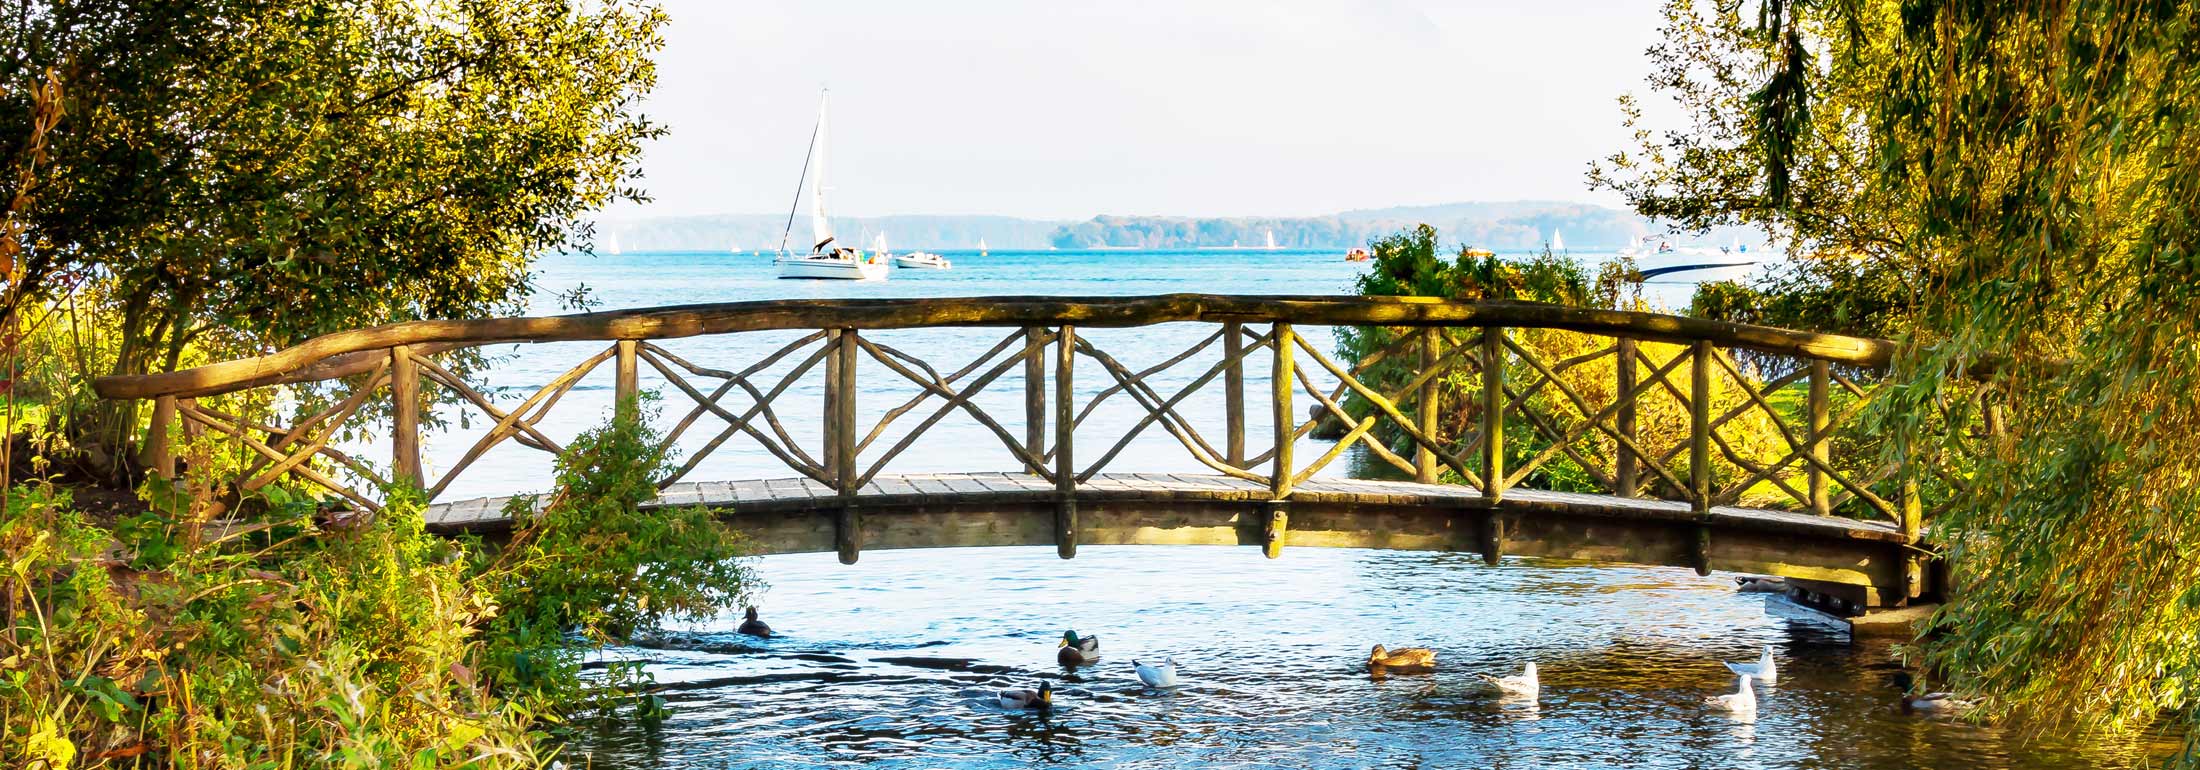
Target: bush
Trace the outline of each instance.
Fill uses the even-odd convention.
[[[106,527],[83,518],[60,487],[38,483],[10,489],[0,539],[7,563],[0,652],[0,765],[31,768],[138,763],[230,767],[540,768],[549,758],[547,734],[571,710],[632,702],[627,689],[647,680],[630,672],[617,682],[586,682],[576,664],[586,649],[670,617],[704,615],[737,603],[748,583],[733,538],[700,510],[642,511],[662,462],[647,431],[631,421],[615,421],[576,440],[543,512],[527,516],[505,549],[425,533],[417,490],[391,489],[379,513],[326,519],[314,501],[273,489],[241,506],[239,521],[206,523],[191,496],[151,481],[143,496],[162,505]],[[644,697],[637,715],[661,715],[658,702]]]

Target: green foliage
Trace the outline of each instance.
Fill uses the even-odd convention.
[[[242,518],[215,526],[195,498],[155,481],[145,491],[155,510],[107,527],[85,520],[56,486],[13,487],[0,531],[6,629],[0,633],[0,765],[137,758],[154,765],[359,768],[532,768],[545,766],[561,715],[585,711],[655,720],[665,713],[646,670],[627,664],[594,681],[582,678],[578,659],[617,629],[647,628],[663,618],[707,614],[739,600],[748,571],[733,559],[735,540],[697,511],[639,511],[634,504],[662,462],[647,431],[626,420],[597,430],[578,442],[551,503],[499,552],[425,533],[419,491],[393,488],[378,513],[328,517],[313,501],[275,490],[235,508]],[[513,660],[541,663],[522,671]]]
[[[1604,433],[1586,428],[1587,418],[1616,399],[1617,361],[1600,353],[1610,340],[1562,330],[1518,329],[1509,331],[1510,339],[1548,366],[1580,358],[1556,376],[1589,405],[1587,413],[1532,365],[1508,352],[1504,378],[1522,403],[1503,423],[1506,468],[1528,468],[1558,436],[1579,432],[1565,451],[1545,458],[1520,481],[1531,488],[1576,492],[1609,492],[1620,447]],[[1435,229],[1425,225],[1376,241],[1372,269],[1358,280],[1362,294],[1543,302],[1580,307],[1638,307],[1639,296],[1632,296],[1634,265],[1623,260],[1601,265],[1594,276],[1577,261],[1548,251],[1515,261],[1501,260],[1490,252],[1468,248],[1449,259],[1439,256]],[[1392,347],[1417,329],[1357,327],[1340,330],[1339,355],[1360,371],[1359,379],[1379,392],[1396,393],[1420,373],[1420,361],[1413,343]],[[1454,452],[1464,451],[1481,432],[1481,373],[1471,362],[1454,365],[1435,380],[1439,406],[1435,434]],[[1638,438],[1654,452],[1684,443],[1689,435],[1687,408],[1672,392],[1687,392],[1686,375],[1668,380],[1673,389],[1653,388],[1636,399]],[[1780,460],[1787,448],[1771,418],[1760,410],[1747,410],[1722,426],[1721,435],[1736,452],[1762,466]],[[1411,454],[1412,440],[1388,420],[1379,422],[1374,432],[1393,452]],[[1659,366],[1683,352],[1676,344],[1640,343],[1640,353]],[[1747,491],[1744,502],[1773,506],[1792,502],[1768,486]],[[1475,330],[1445,329],[1436,331],[1444,350],[1472,343]],[[1723,388],[1711,396],[1717,412],[1724,414],[1747,398],[1735,388]],[[1713,468],[1715,484],[1737,484],[1748,474],[1738,465],[1722,462]],[[1353,392],[1343,403],[1349,413],[1364,416],[1376,410],[1366,399]],[[1408,417],[1417,420],[1423,405],[1414,397],[1397,404]],[[1471,470],[1482,472],[1479,452],[1462,457]],[[1636,363],[1638,381],[1648,384],[1651,366]],[[1678,496],[1682,490],[1653,484],[1651,493]],[[1679,479],[1688,475],[1680,457],[1669,469]],[[1399,351],[1377,361],[1384,349]],[[1456,473],[1447,473],[1448,481],[1462,481]]]
[[[27,194],[21,274],[0,317],[51,303],[70,305],[82,325],[112,329],[112,343],[88,349],[79,377],[167,370],[199,360],[257,353],[326,332],[419,318],[476,317],[525,309],[533,255],[590,239],[584,215],[617,198],[641,199],[630,183],[642,143],[661,132],[636,112],[655,75],[649,55],[661,45],[662,13],[641,1],[481,0],[447,3],[214,0],[194,3],[37,2],[20,9],[0,60],[0,162],[0,201]],[[34,107],[27,85],[52,75],[67,109],[41,146],[45,163],[27,167]],[[131,420],[93,403],[95,414],[75,416],[74,432],[117,450]]]
[[[2112,2],[2048,5],[1891,0],[1830,4],[1765,1],[1766,17],[1806,34],[1770,39],[1739,18],[1739,7],[1670,3],[1667,44],[1652,51],[1661,89],[1681,102],[1692,129],[1641,136],[1643,151],[1613,157],[1599,181],[1627,193],[1640,212],[1687,222],[1756,221],[1794,234],[1802,261],[1754,296],[1720,287],[1699,299],[1706,311],[1772,321],[1816,317],[1815,328],[1866,330],[1908,343],[1867,430],[1889,437],[1888,460],[1957,464],[1966,483],[1948,486],[1949,505],[1929,526],[1954,564],[1953,592],[1917,652],[1952,687],[1986,697],[1988,716],[2023,716],[2031,727],[2135,728],[2173,714],[2189,729],[2200,714],[2200,418],[2200,354],[2200,259],[2191,242],[2200,205],[2200,123],[2200,9],[2190,4]],[[1766,71],[1807,85],[1764,113],[1736,109]],[[1983,440],[1971,429],[1989,408],[2006,416],[2006,435]],[[1752,114],[1805,128],[1797,133],[1729,118]],[[1773,195],[1777,166],[1792,170],[1788,195]],[[1832,55],[1786,56],[1805,43]],[[1983,386],[1962,378],[1993,365]],[[2189,745],[2176,765],[2199,767]]]
[[[617,640],[657,628],[664,620],[705,617],[732,606],[754,579],[739,559],[740,541],[701,507],[641,509],[657,492],[655,481],[668,471],[668,459],[642,421],[618,420],[578,436],[557,461],[557,491],[545,501],[519,497],[505,511],[521,523],[510,542],[482,567],[479,583],[495,600],[500,612],[489,626],[498,673],[517,687],[544,683],[542,672],[568,664],[556,655],[572,647],[562,639]],[[631,401],[621,408],[638,412],[644,407]]]
[[[1847,4],[1845,14],[1814,3],[1764,0],[1753,15],[1741,4],[1668,0],[1659,41],[1649,50],[1652,91],[1675,102],[1688,117],[1686,130],[1658,130],[1647,123],[1637,96],[1622,96],[1623,123],[1634,131],[1635,146],[1591,166],[1591,185],[1621,193],[1637,213],[1691,232],[1729,224],[1760,227],[1783,240],[1792,259],[1765,272],[1750,295],[1731,292],[1698,301],[1726,319],[1861,336],[1890,336],[1902,328],[1926,286],[1899,234],[1908,206],[1906,193],[1872,184],[1876,164],[1864,107],[1884,89],[1884,47],[1877,37],[1894,24],[1893,2]]]

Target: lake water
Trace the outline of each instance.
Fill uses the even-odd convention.
[[[1510,559],[1493,568],[1468,555],[1292,548],[1274,562],[1244,548],[1086,547],[1070,562],[1045,549],[874,551],[849,568],[825,554],[760,558],[763,614],[786,636],[762,642],[733,634],[738,616],[680,628],[657,642],[606,654],[648,661],[676,711],[660,725],[604,724],[569,746],[569,765],[599,768],[972,767],[1277,768],[2062,768],[2122,765],[2168,749],[2146,743],[2026,741],[1995,729],[1897,713],[1889,648],[1850,642],[1842,628],[1811,613],[1735,592],[1728,575],[1700,578],[1685,570]],[[586,283],[603,309],[768,298],[1172,293],[1345,294],[1363,269],[1332,252],[955,252],[952,272],[898,271],[885,283],[777,281],[767,256],[644,254],[546,259],[540,283],[553,291]],[[890,471],[1011,470],[1016,462],[976,421],[957,417],[937,426]],[[488,378],[509,403],[604,347],[595,343],[512,347]],[[541,488],[548,458],[508,443],[459,477],[446,499]],[[1134,369],[1168,359],[1215,330],[1211,325],[1170,325],[1131,330],[1090,330],[1089,338]],[[1708,709],[1702,699],[1734,687],[1719,661],[1749,659],[1771,644],[1783,672],[1752,721]],[[1008,330],[912,330],[866,334],[951,371],[1000,339]],[[800,335],[774,333],[674,340],[663,346],[703,366],[738,370]],[[560,441],[608,415],[612,376],[605,366],[562,402],[543,427]],[[737,438],[714,451],[689,480],[793,476],[763,448]],[[1374,643],[1436,647],[1442,666],[1433,674],[1370,679],[1363,660]],[[1175,440],[1154,429],[1136,439],[1108,470],[1200,470]],[[869,362],[858,371],[860,423],[868,424],[918,388]],[[797,439],[815,450],[822,393],[815,373],[781,396],[781,415]],[[1532,659],[1542,667],[1543,697],[1533,705],[1496,698],[1474,675],[1511,673]],[[1067,628],[1101,636],[1106,656],[1099,667],[1067,673],[1054,665],[1055,640]],[[1173,692],[1145,692],[1131,672],[1131,659],[1169,655],[1179,661],[1185,686]],[[976,401],[1021,436],[1021,371],[1013,371]],[[992,692],[1054,681],[1059,707],[1045,715],[999,709]],[[1078,436],[1117,436],[1143,414],[1119,395]],[[478,422],[428,441],[430,462],[458,457],[484,427]],[[1155,378],[1163,394],[1189,382],[1218,357],[1210,353]],[[1183,408],[1219,431],[1220,388],[1208,388]],[[1076,385],[1082,401],[1113,382],[1081,362]],[[1652,301],[1684,305],[1688,284],[1652,285]],[[668,391],[660,426],[679,416],[686,401]],[[1266,393],[1264,364],[1249,372],[1248,392]],[[1334,347],[1330,329],[1302,328],[1324,350]],[[1253,409],[1249,436],[1266,436],[1265,409]],[[691,454],[717,429],[713,426],[681,442]],[[643,387],[664,390],[662,378],[644,367]]]
[[[1068,562],[1044,547],[865,552],[859,565],[844,568],[829,554],[765,557],[763,615],[784,636],[762,641],[732,633],[739,617],[680,629],[659,643],[610,653],[649,661],[675,712],[659,726],[604,725],[569,747],[569,762],[600,768],[958,767],[1287,768],[2065,768],[2114,766],[2145,758],[2147,744],[2028,742],[1991,728],[1898,713],[1887,646],[1850,643],[1846,631],[1819,616],[1684,570],[1512,559],[1490,568],[1473,555],[1295,548],[1272,562],[1248,547],[1084,547]],[[1755,719],[1737,719],[1702,702],[1735,686],[1720,660],[1750,660],[1771,644],[1781,669],[1778,687],[1761,686]],[[1440,666],[1434,674],[1371,678],[1364,663],[1375,643],[1433,646]],[[1542,696],[1531,704],[1499,697],[1474,675],[1515,673],[1530,659],[1540,667]],[[1055,643],[1065,628],[1101,637],[1101,663],[1069,674],[1054,663]],[[1004,710],[991,699],[1003,687],[1034,687],[1052,680],[1057,704],[1050,715]],[[1132,658],[1175,657],[1182,686],[1173,692],[1148,691],[1131,671]]]

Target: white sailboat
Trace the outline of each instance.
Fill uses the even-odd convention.
[[[1554,252],[1564,252],[1566,249],[1561,235],[1558,230],[1554,229],[1550,243],[1550,249]]]
[[[615,256],[620,255],[622,251],[614,232],[606,230],[605,235],[605,249],[607,254]]]
[[[978,249],[981,256],[986,256],[988,248],[985,240],[981,237],[978,243]]]
[[[1266,249],[1272,251],[1279,249],[1272,230],[1266,231]]]
[[[828,131],[828,94],[823,94],[820,101],[819,114],[803,175],[808,176],[810,168],[814,163],[816,172],[809,185],[813,234],[813,244],[807,255],[795,256],[786,253],[786,240],[791,234],[794,212],[792,208],[777,260],[780,278],[864,280],[887,278],[888,266],[880,254],[865,255],[860,250],[837,245],[826,210],[825,195],[826,152]]]

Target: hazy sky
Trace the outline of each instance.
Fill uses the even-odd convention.
[[[1625,143],[1614,98],[1641,85],[1659,19],[1655,0],[1208,0],[1073,2],[1022,0],[663,0],[671,20],[648,113],[672,131],[647,150],[644,185],[656,200],[644,209],[617,207],[612,216],[779,212],[788,209],[822,86],[832,88],[831,202],[834,214],[982,213],[1082,219],[1095,214],[1300,215],[1403,204],[1532,198],[1615,202],[1585,188],[1584,165]]]

